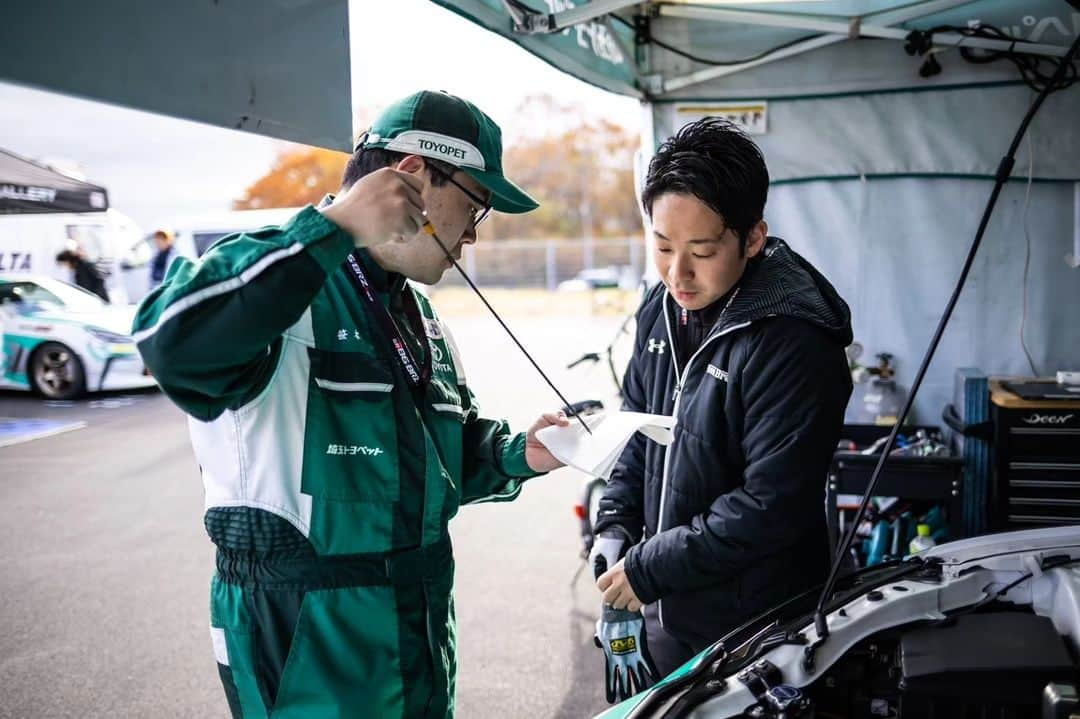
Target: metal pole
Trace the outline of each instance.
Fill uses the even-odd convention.
[[[555,291],[557,287],[556,247],[554,240],[548,238],[545,242],[545,273],[546,287],[549,292]]]

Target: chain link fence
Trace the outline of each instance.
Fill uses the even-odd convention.
[[[481,286],[513,288],[529,287],[555,291],[563,283],[577,283],[583,288],[609,287],[636,288],[644,271],[644,239],[640,236],[618,238],[484,241],[464,248],[462,265],[471,278]],[[440,286],[465,285],[464,281],[456,272],[445,274]]]

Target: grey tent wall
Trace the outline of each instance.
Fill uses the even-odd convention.
[[[851,306],[856,339],[872,354],[886,350],[896,355],[901,383],[909,386],[958,274],[992,184],[986,180],[908,178],[808,182],[773,187],[767,210],[771,231],[783,237],[827,275]],[[1020,343],[1021,310],[1026,292],[1025,338],[1038,374],[1080,367],[1080,325],[1074,313],[1080,306],[1080,271],[1065,263],[1074,243],[1073,183],[1032,183],[1028,202],[1026,183],[1011,182],[1003,192],[970,278],[916,403],[914,422],[939,423],[943,405],[951,401],[955,368],[975,365],[991,374],[1033,374]],[[1029,241],[1031,254],[1026,287],[1024,281],[1025,256]]]
[[[851,306],[856,337],[870,354],[886,351],[896,355],[901,383],[909,385],[954,283],[992,187],[992,174],[1033,95],[1026,87],[1005,85],[966,89],[896,92],[768,100],[768,132],[755,138],[762,148],[774,179],[765,213],[772,233],[786,239],[829,277]],[[917,422],[939,423],[942,406],[951,400],[954,368],[977,365],[989,373],[1032,375],[1020,342],[1021,307],[1026,292],[1025,338],[1038,374],[1080,367],[1080,271],[1065,261],[1080,241],[1075,197],[1080,176],[1080,86],[1050,97],[1021,147],[1013,178],[1002,194],[972,274],[915,407]],[[653,106],[653,136],[658,142],[672,133],[679,123],[673,103]],[[1028,242],[1031,251],[1026,290],[1023,279]],[[1027,189],[1029,168],[1036,179]]]
[[[883,175],[936,175],[991,177],[1035,95],[1026,85],[1012,84],[943,88],[934,86],[918,87],[902,91],[865,91],[851,95],[769,96],[748,99],[767,103],[767,132],[755,137],[767,157],[772,182]],[[1080,85],[1050,97],[1032,124],[1031,139],[1037,179],[1080,180]],[[689,118],[680,111],[687,105],[698,108],[717,105],[717,99],[689,103],[663,102],[655,105],[654,131],[659,139],[666,137]],[[1016,175],[1027,165],[1028,144],[1019,147]]]

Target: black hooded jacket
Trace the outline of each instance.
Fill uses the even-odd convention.
[[[844,349],[852,340],[849,309],[827,279],[781,240],[770,237],[760,255],[753,259],[707,337],[683,367],[676,328],[681,312],[661,283],[648,293],[637,315],[636,347],[624,380],[624,409],[677,416],[674,442],[666,448],[637,433],[622,453],[601,500],[597,532],[620,530],[632,543],[625,562],[626,575],[640,600],[647,604],[659,601],[659,619],[667,632],[700,650],[752,616],[824,580],[829,561],[823,502],[828,467],[842,429],[843,415],[852,387]]]

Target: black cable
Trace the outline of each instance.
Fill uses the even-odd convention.
[[[974,64],[986,64],[1006,59],[1016,66],[1024,82],[1037,92],[1042,90],[1056,74],[1057,67],[1061,64],[1067,64],[1067,77],[1059,78],[1052,87],[1053,91],[1064,89],[1076,82],[1080,73],[1072,63],[1063,63],[1055,58],[1010,50],[992,50],[968,47],[961,45],[957,48],[965,60]],[[909,34],[907,44],[908,54],[918,54],[932,59],[933,33],[950,32],[967,37],[998,40],[1013,43],[1024,42],[993,26],[983,25],[968,27],[942,25],[924,31],[916,30]],[[656,38],[650,31],[646,30],[645,41],[676,55],[700,64],[719,67],[734,66],[761,60],[779,51],[824,36],[820,34],[806,35],[742,59],[724,61],[701,57]],[[617,14],[612,12],[611,17],[625,26],[638,31],[634,24]],[[1069,0],[1079,4],[1080,0]]]
[[[743,59],[724,61],[705,58],[695,55],[656,38],[649,32],[646,36],[646,41],[672,53],[679,56],[701,64],[720,67],[738,65],[763,59],[774,53],[787,48],[822,36],[821,34],[807,35],[771,48],[755,55]],[[612,12],[611,17],[628,27],[635,29],[633,23]]]
[[[987,596],[989,597],[982,602],[992,601],[1001,598],[1014,588],[1024,582],[1030,579],[1034,576],[1034,572],[1029,572],[1016,580],[1008,584],[995,593]],[[1080,562],[1080,558],[1075,558],[1066,556],[1049,561],[1040,566],[1040,571],[1045,572],[1052,569]]]
[[[979,25],[971,27],[941,25],[925,30],[915,30],[908,34],[904,48],[909,54],[930,57],[933,50],[933,34],[948,32],[971,38],[990,39],[1014,44],[1008,50],[994,50],[957,45],[962,59],[974,64],[987,64],[1001,60],[1007,60],[1015,65],[1023,81],[1037,93],[1047,86],[1053,91],[1064,89],[1078,81],[1078,71],[1076,66],[1061,59],[1017,51],[1014,45],[1025,41],[1014,37],[996,27],[988,25]],[[1066,66],[1065,77],[1058,77],[1057,68],[1062,65]]]
[[[1052,78],[1029,108],[997,170],[995,184],[956,284],[918,370],[909,395],[890,432],[877,464],[867,486],[851,526],[837,552],[815,611],[814,622],[819,639],[815,646],[828,637],[828,629],[824,611],[824,607],[837,581],[842,557],[846,555],[855,538],[856,530],[866,512],[869,503],[893,448],[900,429],[906,420],[961,293],[977,253],[999,195],[1010,175],[1015,161],[1015,153],[1033,118],[1080,49],[1080,36],[1078,36],[1067,52]],[[812,657],[814,649],[808,647],[808,656]]]
[[[447,258],[458,271],[467,283],[512,340],[562,402],[567,411],[571,409],[571,404],[558,389],[486,299],[475,284],[456,260],[445,245],[437,235],[430,221],[426,221],[423,226],[424,232],[432,237],[443,251]],[[592,431],[578,412],[570,412],[577,419],[588,434],[592,435]]]
[[[1028,179],[1026,184],[1024,208],[1022,222],[1025,240],[1025,259],[1022,279],[1021,296],[1021,313],[1019,331],[1019,337],[1021,346],[1029,365],[1032,375],[1036,377],[1039,375],[1031,352],[1026,342],[1025,331],[1027,312],[1028,287],[1031,253],[1031,237],[1028,225],[1028,218],[1030,206],[1030,197],[1033,179],[1033,150],[1030,132],[1027,136],[1029,166],[1028,171]]]

